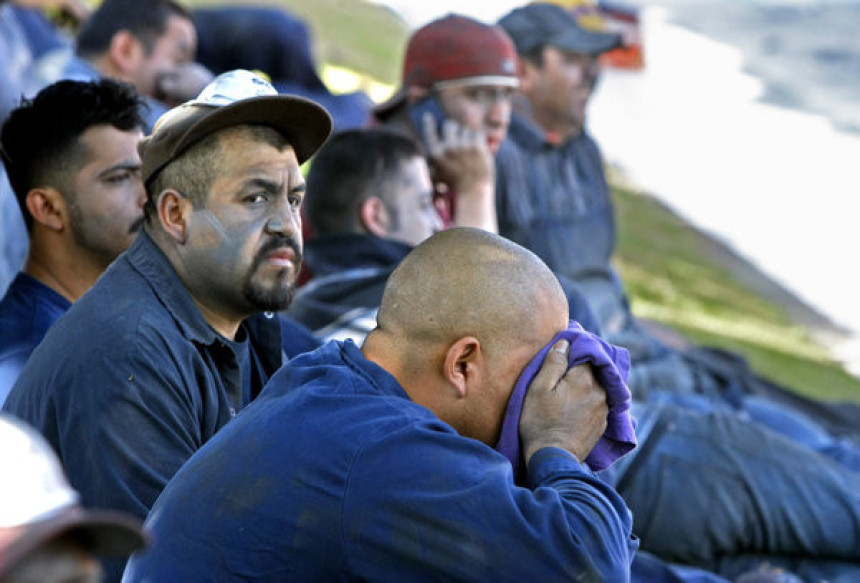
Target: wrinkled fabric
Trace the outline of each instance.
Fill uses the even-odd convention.
[[[496,448],[509,459],[517,476],[521,466],[521,456],[519,436],[519,421],[525,396],[529,386],[540,368],[548,352],[557,341],[564,339],[570,341],[569,362],[570,367],[585,363],[591,363],[594,377],[607,393],[608,414],[606,430],[584,462],[593,470],[597,472],[608,467],[615,461],[636,447],[635,420],[630,414],[631,395],[626,383],[630,362],[626,349],[609,344],[597,336],[586,331],[577,322],[571,321],[568,329],[560,333],[529,362],[517,382],[508,404],[500,438]]]
[[[510,464],[498,452],[477,440],[462,436],[428,409],[412,401],[394,377],[364,356],[353,342],[331,342],[286,364],[271,380],[261,395],[184,466],[160,497],[147,522],[155,544],[132,558],[123,581],[403,581],[412,582],[541,581],[626,581],[638,542],[631,532],[631,518],[619,495],[565,450],[549,447],[540,449],[530,460],[528,485],[521,487],[512,484]]]
[[[243,408],[282,363],[281,326],[275,315],[252,315],[241,324],[236,340],[247,338],[251,358],[251,379],[244,379],[234,346],[208,324],[164,254],[142,229],[129,250],[118,257],[92,288],[55,322],[28,361],[2,408],[40,430],[57,452],[72,487],[80,493],[84,507],[120,510],[144,519],[156,498],[179,467]],[[105,562],[107,582],[119,580],[124,561]]]

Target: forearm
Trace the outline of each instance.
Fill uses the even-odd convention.
[[[479,228],[494,233],[498,233],[498,225],[495,198],[495,190],[492,182],[482,181],[455,188],[456,195],[455,212],[453,219],[454,226]]]

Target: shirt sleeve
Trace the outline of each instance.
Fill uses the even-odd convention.
[[[485,445],[426,423],[389,433],[363,447],[351,469],[344,505],[342,543],[352,570],[366,580],[455,581],[482,581],[507,580],[560,581],[584,580],[627,581],[637,542],[632,535],[632,518],[621,497],[572,456],[561,449],[545,448],[535,454],[529,464],[530,488],[515,487],[508,460]]]

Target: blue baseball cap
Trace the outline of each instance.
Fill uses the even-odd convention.
[[[622,40],[619,34],[589,30],[580,26],[573,14],[559,5],[547,3],[533,3],[513,10],[499,20],[498,24],[512,39],[519,54],[527,54],[544,46],[551,46],[567,50],[596,55],[613,49],[619,46]]]

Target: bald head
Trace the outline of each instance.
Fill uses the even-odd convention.
[[[439,233],[415,248],[392,274],[387,284],[378,315],[378,325],[381,330],[405,336],[413,341],[446,342],[465,335],[474,336],[489,344],[504,342],[534,342],[538,326],[537,310],[553,310],[564,324],[567,319],[567,304],[562,290],[555,276],[533,253],[501,237],[478,229],[456,228]]]
[[[505,408],[516,380],[534,355],[568,324],[568,304],[556,277],[533,253],[501,237],[478,229],[456,228],[438,233],[422,243],[409,254],[389,278],[377,317],[377,328],[369,334],[363,347],[364,354],[394,376],[413,401],[425,406],[463,435],[491,444],[498,438]]]

